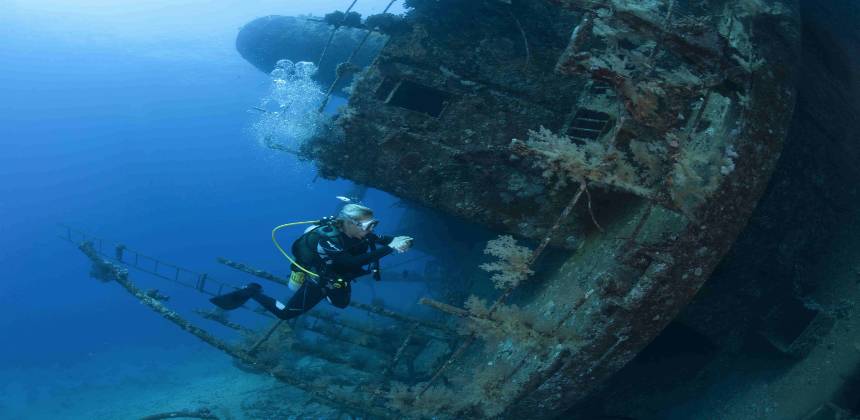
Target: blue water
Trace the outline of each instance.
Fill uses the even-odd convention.
[[[66,223],[192,269],[209,272],[236,285],[252,279],[218,266],[213,259],[221,255],[283,273],[287,265],[271,245],[269,230],[277,224],[329,215],[338,204],[333,198],[350,190],[349,181],[315,180],[315,168],[259,146],[247,131],[255,115],[246,111],[266,94],[269,78],[241,59],[232,44],[239,27],[254,18],[270,14],[324,13],[347,6],[338,1],[215,1],[155,2],[30,0],[0,2],[0,177],[0,371],[0,418],[23,415],[30,407],[50,405],[56,391],[85,388],[88,383],[122,383],[123,376],[135,376],[133,360],[141,349],[161,349],[164,353],[148,356],[166,372],[195,354],[215,357],[193,338],[140,305],[115,284],[103,284],[88,277],[89,263],[73,246],[57,239],[57,223]],[[372,190],[364,200],[384,220],[381,230],[394,227],[401,210],[392,206],[396,199]],[[140,276],[141,283],[175,292],[171,304],[183,309],[206,306],[205,298]],[[367,282],[357,287],[356,296],[367,298],[372,293],[395,296],[394,286],[371,291]],[[379,12],[385,4],[377,0],[362,2],[359,12]],[[68,407],[67,418],[86,416]]]

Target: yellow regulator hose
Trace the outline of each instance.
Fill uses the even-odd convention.
[[[293,264],[301,270],[310,275],[315,277],[319,277],[319,275],[308,270],[300,265],[281,247],[276,238],[276,232],[283,228],[292,226],[296,225],[309,224],[317,224],[321,222],[318,220],[314,220],[312,221],[308,221],[294,222],[280,225],[276,227],[272,230],[272,238],[273,242],[278,250]]]

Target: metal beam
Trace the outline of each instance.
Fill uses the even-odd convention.
[[[127,269],[102,257],[91,242],[84,242],[78,247],[99,270],[110,274],[112,280],[116,281],[128,292],[143,304],[151,309],[167,320],[200,339],[211,346],[251,366],[260,366],[257,360],[246,352],[221,340],[204,330],[187,321],[176,312],[169,309],[159,301],[147,295],[130,280]],[[373,407],[365,400],[352,400],[331,391],[324,387],[318,387],[300,380],[292,373],[282,369],[267,367],[263,369],[269,374],[279,380],[304,391],[313,397],[330,405],[348,412],[356,412],[380,418],[391,418],[392,414]]]

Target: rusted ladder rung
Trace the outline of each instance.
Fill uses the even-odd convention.
[[[378,315],[387,317],[405,323],[416,323],[424,327],[442,332],[448,335],[452,335],[455,333],[443,324],[418,319],[403,315],[396,312],[379,307],[357,302],[351,302],[350,306],[370,312]]]
[[[128,271],[100,256],[91,242],[80,244],[79,249],[91,260],[94,265],[104,267],[112,272],[114,280],[142,303],[157,313],[162,317],[215,348],[250,365],[258,365],[258,360],[244,351],[221,340],[183,318],[178,313],[155,301],[138,288],[129,278]],[[391,418],[390,413],[384,412],[362,400],[345,398],[343,394],[337,394],[327,389],[322,389],[297,378],[294,374],[278,368],[264,368],[270,375],[283,382],[301,389],[310,395],[336,407],[350,412],[355,411],[376,418]]]
[[[350,302],[349,306],[402,322],[411,323],[417,323],[424,327],[441,331],[449,335],[454,333],[450,329],[443,325],[429,321],[420,320],[400,314],[396,312],[379,307],[357,302]],[[217,260],[220,263],[248,274],[284,285],[288,284],[288,280],[263,270],[257,269],[249,265],[231,260],[220,256]]]
[[[574,126],[570,128],[570,130],[574,130],[590,132],[596,133],[600,134],[603,130],[594,129],[581,127],[579,126]]]
[[[582,117],[577,117],[573,120],[576,121],[583,121],[597,123],[605,123],[609,121],[608,119],[598,119]]]
[[[208,277],[208,275],[209,274],[203,273],[198,276],[197,286],[196,289],[201,292],[205,292],[205,287],[206,281]],[[222,290],[223,284],[219,288],[218,294],[220,295]]]

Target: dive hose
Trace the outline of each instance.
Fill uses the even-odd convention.
[[[299,264],[282,248],[277,240],[276,235],[277,231],[283,228],[292,226],[296,225],[309,224],[318,224],[322,222],[319,220],[314,220],[312,221],[306,221],[294,222],[280,225],[276,227],[272,230],[272,238],[273,242],[276,247],[290,262],[301,270],[305,273],[314,277],[319,277],[319,275],[315,273],[310,271]]]

